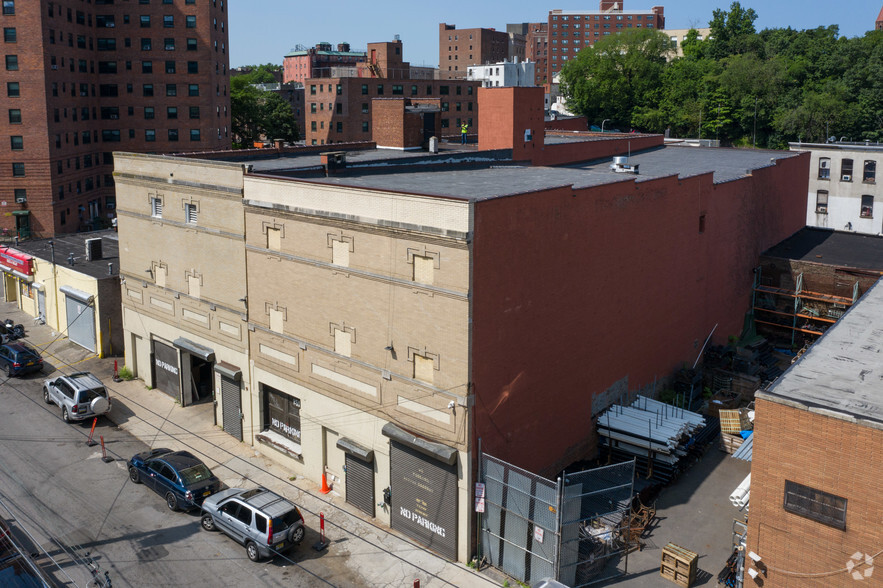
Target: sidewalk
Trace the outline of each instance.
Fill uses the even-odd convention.
[[[288,554],[295,561],[316,557],[343,561],[350,571],[355,585],[380,586],[412,586],[414,580],[420,580],[420,587],[453,586],[500,586],[504,576],[490,578],[458,563],[450,562],[420,547],[391,530],[359,514],[336,491],[322,496],[316,483],[301,477],[295,478],[280,465],[262,456],[252,447],[235,439],[213,423],[211,403],[183,408],[174,399],[162,392],[147,388],[142,380],[113,382],[114,358],[100,359],[43,325],[33,325],[33,318],[18,310],[13,303],[1,302],[2,317],[8,317],[26,326],[28,342],[43,349],[46,362],[66,373],[85,370],[95,373],[110,390],[114,404],[109,419],[122,430],[136,437],[150,447],[168,447],[174,450],[186,448],[202,459],[226,485],[240,487],[264,486],[292,500],[304,513],[308,532],[303,544]],[[326,536],[329,546],[320,556],[311,547],[319,540],[319,512],[324,513]],[[488,569],[491,574],[499,575],[494,569]],[[116,358],[121,368],[122,359]]]

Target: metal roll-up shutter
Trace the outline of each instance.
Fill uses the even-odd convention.
[[[392,497],[391,518],[391,527],[401,531],[421,544],[452,560],[457,560],[457,518],[458,508],[457,467],[456,463],[449,465],[434,459],[406,445],[391,440],[391,493]]]
[[[346,478],[345,482],[346,492],[346,501],[355,506],[370,516],[374,517],[374,479],[373,464],[348,453],[345,453]]]
[[[223,426],[224,430],[241,441],[242,437],[241,396],[241,388],[239,382],[234,379],[221,374],[221,391],[223,415]]]
[[[157,341],[153,341],[153,374],[154,384],[157,389],[168,394],[174,398],[180,400],[180,384],[178,352],[175,348]]]
[[[67,320],[67,333],[70,340],[93,352],[96,352],[96,337],[94,308],[89,304],[87,304],[68,295],[65,299]]]

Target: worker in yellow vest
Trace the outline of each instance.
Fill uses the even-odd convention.
[[[467,123],[463,123],[462,125],[461,123],[461,143],[466,145],[467,141],[467,134],[469,126]]]

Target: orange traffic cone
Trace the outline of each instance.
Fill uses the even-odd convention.
[[[320,491],[323,494],[327,494],[330,492],[330,488],[328,485],[325,473],[323,471],[322,478],[322,483]]]

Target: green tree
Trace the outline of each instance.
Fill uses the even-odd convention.
[[[281,139],[287,142],[293,142],[300,139],[300,130],[290,104],[278,94],[273,92],[265,92],[263,98],[263,132],[268,139]]]
[[[575,59],[568,61],[561,71],[561,90],[571,110],[586,116],[591,121],[610,119],[614,125],[627,126],[632,125],[632,112],[639,108],[656,108],[660,95],[660,84],[666,65],[666,57],[671,51],[669,39],[663,32],[650,29],[630,29],[621,33],[604,38],[592,47],[588,47],[579,52]]]
[[[712,14],[712,19],[709,23],[710,33],[709,46],[709,56],[716,59],[750,50],[755,40],[755,32],[754,22],[757,18],[756,12],[752,8],[744,9],[737,0],[732,3],[729,12],[719,9],[715,9]]]
[[[232,77],[230,84],[231,110],[231,124],[234,146],[247,148],[252,146],[255,141],[281,139],[288,142],[300,140],[300,131],[290,105],[276,92],[262,90],[254,84],[273,83],[273,69],[278,67],[271,64],[259,66],[253,66],[250,73]]]

